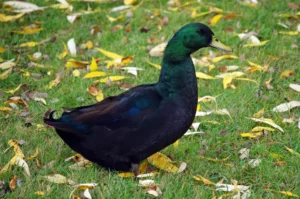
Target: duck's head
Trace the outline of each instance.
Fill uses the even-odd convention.
[[[208,47],[212,47],[220,49],[226,51],[232,51],[232,49],[228,46],[219,41],[214,35],[214,34],[211,29],[207,26],[201,23],[192,23],[184,26],[179,30],[176,33],[170,41],[165,53],[170,55],[174,53],[174,49],[176,51],[177,55],[181,52],[187,56],[201,48]],[[170,51],[170,53],[167,52]]]

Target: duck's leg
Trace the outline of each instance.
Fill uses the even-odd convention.
[[[139,175],[139,164],[133,163],[131,163],[131,171],[133,172],[135,176]]]

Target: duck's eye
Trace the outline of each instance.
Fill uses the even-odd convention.
[[[197,30],[197,33],[201,35],[205,34],[205,30],[202,28],[201,28]]]

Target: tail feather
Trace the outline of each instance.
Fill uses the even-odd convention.
[[[62,116],[58,119],[55,119],[53,116],[56,111],[55,109],[54,111],[48,110],[45,114],[44,119],[44,123],[45,123],[50,126],[55,128],[57,130],[74,134],[80,134],[80,130],[81,131],[85,129],[82,129],[81,125],[71,121],[69,117],[69,116],[68,112],[64,112]],[[67,118],[69,119],[66,119]]]

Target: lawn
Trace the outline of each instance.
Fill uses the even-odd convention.
[[[300,92],[290,88],[290,84],[300,85],[300,15],[299,2],[293,1],[259,0],[257,4],[246,4],[243,0],[213,1],[206,0],[198,1],[137,0],[130,8],[122,11],[110,12],[114,8],[124,5],[123,1],[108,1],[98,2],[70,1],[69,7],[62,9],[48,7],[59,2],[52,0],[43,1],[35,0],[27,0],[45,9],[27,13],[14,20],[4,21],[1,14],[16,16],[12,9],[0,2],[0,136],[0,170],[14,157],[14,151],[9,148],[8,140],[17,140],[23,152],[31,175],[29,177],[22,167],[11,166],[5,171],[0,173],[0,198],[68,198],[74,186],[67,183],[59,184],[50,182],[44,177],[53,174],[60,174],[77,183],[98,183],[90,192],[93,198],[152,198],[143,187],[138,187],[139,179],[118,177],[118,172],[106,170],[95,164],[80,170],[73,170],[68,167],[73,163],[64,160],[75,154],[60,138],[53,129],[43,124],[43,117],[47,110],[69,108],[97,103],[97,99],[86,90],[102,78],[95,88],[100,101],[102,90],[104,97],[116,95],[124,92],[124,88],[158,81],[160,71],[148,63],[161,64],[162,56],[149,56],[149,49],[170,39],[177,30],[184,25],[193,22],[199,22],[207,24],[221,41],[233,48],[233,52],[229,53],[210,48],[202,49],[192,55],[196,59],[206,61],[195,65],[196,72],[202,72],[198,79],[199,98],[206,96],[211,96],[199,102],[198,112],[209,115],[195,117],[195,122],[201,122],[198,131],[203,133],[181,137],[178,146],[171,145],[162,151],[178,165],[182,162],[187,162],[187,167],[182,173],[171,173],[151,167],[161,173],[146,179],[153,179],[163,194],[157,198],[217,198],[225,194],[224,198],[230,198],[237,193],[216,191],[216,187],[194,179],[193,176],[201,176],[215,183],[233,184],[234,179],[238,185],[249,186],[251,198],[279,198],[300,197],[300,109],[296,107],[283,112],[277,112],[272,109],[280,104],[295,101],[300,101]],[[97,61],[98,70],[106,73],[105,77],[83,78],[89,71],[92,58]],[[284,132],[267,124],[255,122],[250,118],[268,118],[281,127]],[[100,52],[98,48],[121,55],[124,60],[119,63]],[[72,55],[64,46],[73,37],[77,48],[77,55]],[[67,16],[77,12],[82,13],[72,24],[67,20]],[[127,72],[121,67],[138,67],[137,76]],[[88,62],[76,67],[68,65],[71,59]],[[257,126],[272,127],[274,131],[264,129],[254,133],[250,130]],[[18,183],[8,191],[7,185],[15,175]],[[242,160],[239,151],[244,148],[249,149],[249,155]],[[103,79],[107,76],[121,76],[126,78],[116,81]],[[25,26],[30,26],[35,33],[20,31]],[[19,46],[27,42],[36,42],[33,47]],[[253,39],[238,38],[240,33],[245,33]],[[213,59],[224,55],[233,55],[231,59],[227,57],[221,60]],[[31,159],[26,159],[35,153],[38,148],[39,154]],[[12,67],[8,66],[7,61],[14,59]],[[252,159],[260,164],[255,165],[251,164]],[[223,74],[227,72],[227,78],[220,78]],[[58,75],[57,84],[52,82]],[[250,133],[251,137],[241,133]],[[263,109],[259,114],[253,115]]]

